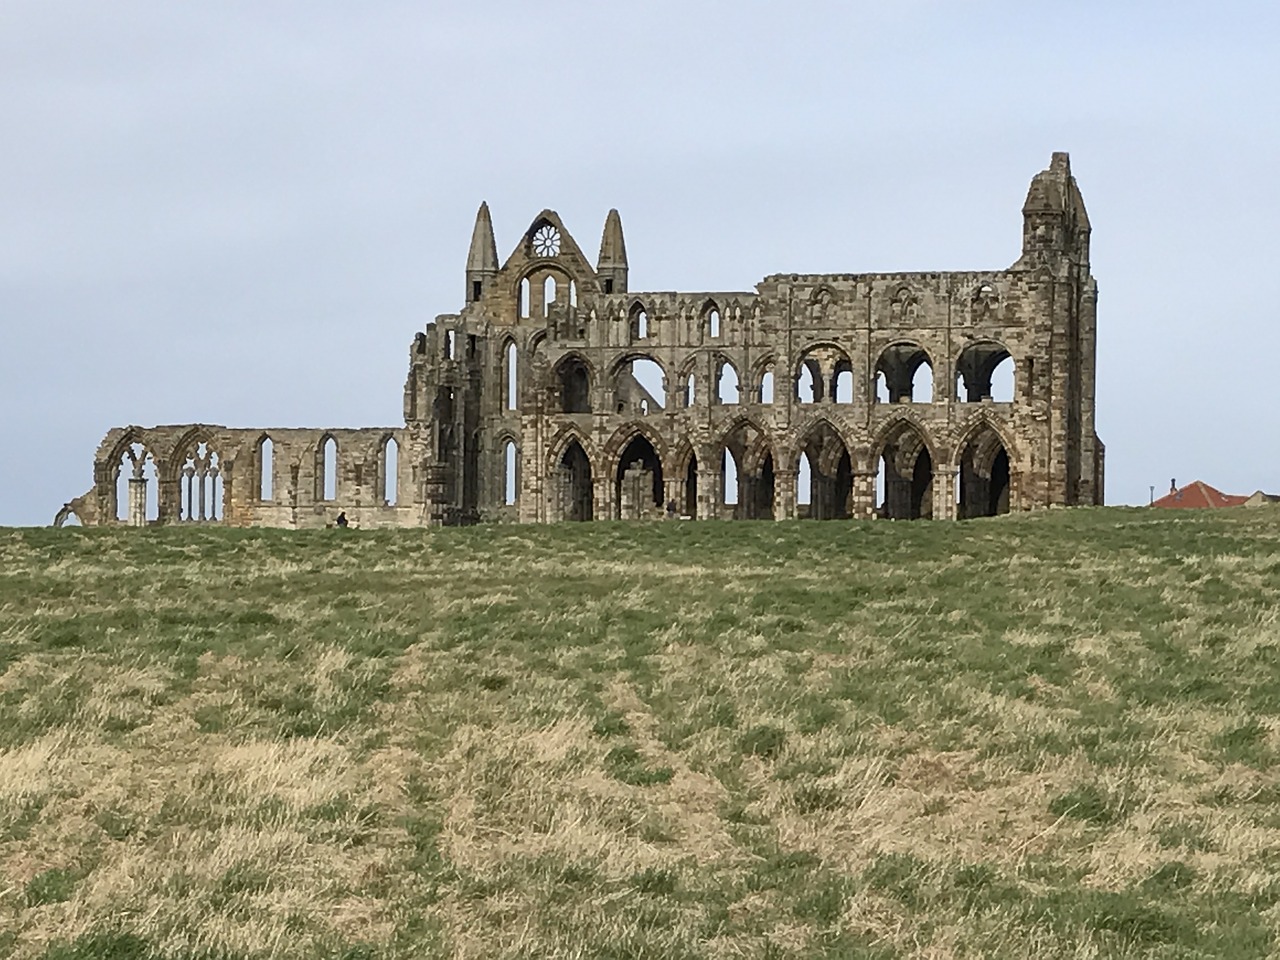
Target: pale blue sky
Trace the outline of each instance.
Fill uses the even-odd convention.
[[[1100,283],[1098,428],[1107,446],[1108,502],[1146,503],[1149,486],[1199,477],[1231,492],[1280,491],[1280,411],[1271,374],[1280,345],[1277,269],[1280,210],[1280,4],[1151,2],[629,3],[172,2],[0,0],[0,327],[0,524],[46,524],[64,501],[90,488],[93,450],[110,425],[196,422],[273,426],[398,424],[408,343],[429,318],[461,306],[466,248],[477,203],[489,200],[503,257],[542,207],[555,207],[584,248],[594,253],[607,209],[621,209],[635,289],[746,289],[771,272],[1003,268],[1017,258],[1024,190],[1055,149],[1069,151],[1094,224],[1093,267]]]

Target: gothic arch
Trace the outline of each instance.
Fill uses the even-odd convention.
[[[611,436],[601,449],[600,456],[596,463],[603,469],[610,468],[628,444],[639,435],[648,440],[661,460],[666,464],[668,452],[666,443],[659,432],[647,423],[635,420],[622,424]]]
[[[896,440],[903,431],[914,430],[923,442],[924,448],[929,454],[934,463],[939,463],[937,443],[923,419],[911,410],[898,412],[874,435],[871,446],[871,464],[876,464],[884,452],[885,447]]]
[[[1016,461],[1017,446],[1011,436],[1011,431],[997,418],[981,410],[957,424],[953,432],[955,439],[951,446],[951,462],[956,465],[969,443],[985,431],[990,431],[1008,453],[1011,463]]]
[[[575,442],[581,447],[594,471],[599,461],[594,446],[583,431],[574,424],[568,424],[560,429],[548,443],[545,467],[547,471],[553,471],[558,465],[571,444]]]

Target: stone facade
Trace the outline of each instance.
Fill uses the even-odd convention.
[[[675,516],[730,519],[961,518],[1060,505],[1102,504],[1104,449],[1094,430],[1096,287],[1089,266],[1090,224],[1066,154],[1055,154],[1048,169],[1034,176],[1023,210],[1022,257],[1004,271],[767,276],[752,291],[634,292],[628,288],[628,264],[620,217],[610,211],[594,267],[552,210],[539,214],[504,263],[499,263],[488,207],[479,210],[465,270],[465,304],[459,313],[437,317],[410,345],[403,426],[352,430],[229,428],[205,425],[113,428],[97,450],[93,489],[65,506],[58,522],[74,514],[83,523],[221,522],[239,526],[330,526],[341,512],[356,527],[409,526],[499,520],[529,522]],[[1011,394],[992,396],[1001,369]]]

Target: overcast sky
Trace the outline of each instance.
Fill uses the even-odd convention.
[[[1280,491],[1280,406],[1273,374],[1280,349],[1280,122],[1280,3],[1258,2],[772,2],[497,3],[0,0],[0,524],[47,524],[61,504],[91,487],[93,450],[111,425],[202,422],[241,426],[355,426],[399,423],[409,342],[431,317],[461,307],[466,248],[478,202],[489,200],[503,258],[542,207],[554,208],[591,256],[610,206],[622,211],[634,289],[749,289],[767,273],[1005,268],[1019,256],[1021,204],[1029,181],[1056,150],[1068,150],[1094,224],[1093,267],[1100,286],[1097,427],[1107,447],[1107,501],[1145,504],[1149,487],[1201,478],[1229,492]]]

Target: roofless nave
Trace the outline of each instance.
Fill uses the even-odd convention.
[[[1066,154],[1054,154],[1049,169],[1034,176],[1024,207],[1022,256],[1004,272],[768,275],[752,291],[634,292],[628,287],[628,263],[620,218],[610,211],[594,268],[553,210],[540,214],[500,265],[488,209],[480,206],[466,264],[465,303],[460,313],[440,316],[411,342],[402,426],[355,429],[233,428],[204,424],[110,429],[96,453],[93,488],[59,512],[87,524],[201,522],[300,528],[329,526],[341,511],[358,527],[412,526],[498,520],[537,522],[673,515],[723,519],[962,518],[1057,505],[1102,503],[1104,451],[1094,429],[1096,285],[1089,270],[1090,224]],[[1012,395],[992,396],[997,370],[1012,366]]]

